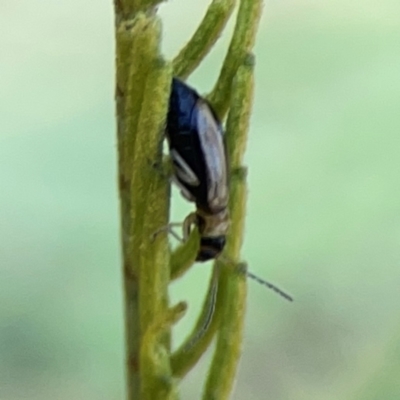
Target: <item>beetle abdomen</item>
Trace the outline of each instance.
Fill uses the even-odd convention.
[[[191,198],[195,201],[198,208],[211,214],[217,213],[226,207],[228,198],[226,160],[222,134],[222,127],[211,107],[206,101],[199,96],[197,92],[175,77],[172,82],[166,132],[168,139],[176,179],[184,192],[188,192]]]

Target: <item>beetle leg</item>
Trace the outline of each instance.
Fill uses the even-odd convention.
[[[197,223],[197,214],[195,213],[190,213],[185,219],[183,223],[183,237],[184,241],[187,241],[191,231],[191,226]]]
[[[189,185],[194,186],[199,186],[200,182],[197,176],[186,162],[179,154],[176,150],[172,149],[170,152],[172,158],[174,162],[174,169],[176,176]]]
[[[171,223],[158,229],[151,235],[151,240],[154,241],[157,236],[161,233],[166,232],[169,234],[170,234],[179,241],[182,242],[186,241],[176,233],[172,228],[175,227],[180,227],[184,224],[180,223]]]
[[[197,220],[197,213],[190,213],[185,219],[183,223],[170,223],[167,225],[160,228],[151,235],[151,240],[154,241],[158,234],[165,232],[169,233],[179,241],[185,243],[189,237],[191,230],[192,225],[196,224]],[[183,238],[178,235],[172,228],[175,227],[181,227],[182,225]]]

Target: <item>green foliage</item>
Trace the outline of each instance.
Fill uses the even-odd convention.
[[[233,399],[260,400],[268,393],[272,399],[320,400],[400,399],[398,380],[400,333],[398,329],[400,191],[398,183],[400,136],[398,112],[400,93],[399,66],[400,4],[399,0],[369,0],[313,2],[301,0],[295,2],[273,1],[266,3],[257,40],[256,95],[246,158],[249,192],[243,253],[252,271],[274,280],[297,296],[293,306],[249,282],[244,348]],[[119,241],[115,184],[116,166],[112,62],[114,47],[110,39],[111,8],[109,2],[72,2],[14,2],[0,14],[7,35],[3,35],[2,84],[1,177],[1,216],[0,399],[5,400],[124,399],[123,327]],[[209,265],[198,265],[168,288],[173,304],[184,299],[191,308],[174,330],[174,348],[185,338],[201,307],[201,293],[206,291]],[[195,21],[185,17],[193,10],[196,18],[207,2],[175,0],[163,3],[160,8],[164,29],[164,48],[172,60],[180,40],[194,30]],[[214,84],[229,36],[227,30],[190,80],[201,92]],[[197,399],[211,354],[209,350],[180,385],[181,399]],[[178,221],[193,207],[174,190],[170,219]]]
[[[182,378],[196,363],[208,347],[217,332],[217,345],[204,393],[204,399],[228,399],[232,389],[240,354],[245,309],[246,289],[245,277],[235,267],[239,261],[243,235],[246,196],[245,173],[241,173],[251,108],[253,83],[252,76],[254,60],[250,54],[254,41],[261,9],[261,0],[241,0],[234,33],[218,80],[209,100],[221,118],[229,111],[226,134],[231,174],[229,208],[232,220],[223,257],[216,262],[204,306],[194,330],[174,354],[170,352],[170,331],[173,324],[184,314],[184,303],[170,309],[168,302],[168,287],[170,280],[179,277],[193,265],[198,248],[198,233],[195,229],[189,239],[170,255],[166,233],[154,235],[160,228],[168,224],[169,204],[169,184],[164,171],[157,171],[156,165],[163,165],[161,149],[172,72],[185,78],[197,67],[219,37],[234,8],[234,0],[214,0],[192,38],[172,63],[164,61],[160,53],[160,21],[151,9],[158,1],[115,1],[117,69],[116,88],[120,194],[125,296],[126,349],[128,390],[128,399],[178,399],[177,377]]]

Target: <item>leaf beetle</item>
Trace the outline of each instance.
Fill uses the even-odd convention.
[[[184,239],[188,238],[192,224],[197,225],[201,237],[199,250],[196,261],[207,261],[218,257],[225,245],[227,231],[229,224],[228,201],[229,195],[228,184],[227,163],[222,126],[216,114],[209,103],[194,90],[178,78],[173,78],[169,103],[166,128],[166,133],[173,165],[173,179],[180,189],[183,196],[196,204],[196,211],[188,215],[183,224]]]
[[[219,257],[223,250],[226,242],[226,236],[229,225],[229,218],[228,203],[229,197],[227,156],[224,141],[224,133],[221,122],[209,103],[194,90],[185,83],[177,78],[173,78],[171,88],[166,128],[165,132],[169,146],[173,167],[173,180],[181,190],[182,195],[188,200],[196,204],[196,211],[188,215],[183,222],[183,229],[184,241],[188,238],[193,224],[198,227],[200,235],[200,247],[195,261],[203,262]],[[245,270],[246,276],[273,290],[291,302],[293,298],[274,285]]]

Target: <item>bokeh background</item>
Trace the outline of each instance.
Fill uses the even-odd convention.
[[[250,281],[245,342],[233,399],[322,400],[392,400],[400,398],[400,69],[400,2],[396,0],[268,0],[265,5],[256,48],[256,94],[246,161],[249,168],[249,195],[244,256],[253,272],[274,282],[295,296],[293,305]],[[0,7],[0,181],[0,399],[115,400],[124,398],[122,295],[120,268],[114,108],[114,64],[113,11],[111,1],[3,1]],[[172,58],[194,30],[209,2],[198,0],[172,0],[162,6],[165,54]],[[190,312],[174,331],[177,345],[193,325],[208,283],[209,265],[198,265],[171,288],[172,301],[190,300]],[[232,24],[199,70],[189,80],[202,93],[212,88],[232,30]],[[198,399],[211,354],[182,383],[182,399]],[[172,220],[180,220],[193,208],[174,191]]]

